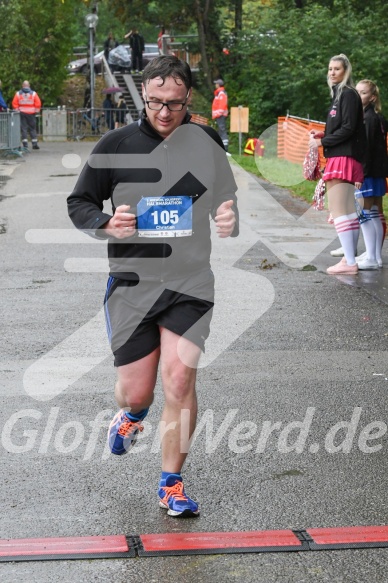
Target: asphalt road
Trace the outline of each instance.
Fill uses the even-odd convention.
[[[309,212],[306,203],[292,200],[284,191],[251,177],[235,166],[241,212],[242,235],[236,240],[214,241],[213,265],[218,279],[219,303],[204,365],[198,372],[199,431],[184,471],[186,490],[201,503],[201,517],[184,521],[171,519],[159,508],[155,497],[161,463],[156,431],[162,405],[160,384],[141,440],[131,454],[120,459],[105,453],[106,428],[116,408],[113,394],[114,370],[103,328],[101,309],[106,281],[105,246],[73,232],[64,203],[92,146],[86,143],[43,143],[39,152],[30,152],[24,160],[0,166],[1,322],[0,451],[1,539],[128,534],[265,530],[388,524],[387,476],[388,371],[387,348],[388,261],[386,244],[383,270],[341,278],[326,275],[325,268],[333,263],[328,251],[339,245],[324,213]],[[354,583],[387,582],[388,548],[316,552],[212,555],[151,558],[15,563],[0,563],[1,583],[27,582],[116,582],[248,583],[307,582]]]

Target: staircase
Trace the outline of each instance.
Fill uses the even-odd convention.
[[[123,97],[130,115],[133,121],[137,121],[144,106],[141,96],[141,81],[142,77],[141,74],[133,74],[133,75],[125,73],[115,72],[114,74],[116,86],[121,88]]]
[[[142,92],[141,94],[142,75],[139,73],[134,73],[136,74],[132,74],[132,78],[140,96],[141,96]]]

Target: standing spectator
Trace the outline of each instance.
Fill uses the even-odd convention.
[[[94,118],[95,113],[91,108],[91,87],[89,81],[87,81],[85,86],[83,106],[84,110],[82,117],[91,124],[91,127],[93,134],[96,130],[97,125],[95,117]],[[88,74],[87,77],[88,79]]]
[[[165,33],[165,29],[166,28],[162,27],[158,34],[157,41],[158,47],[160,54],[162,54],[163,42],[162,38]]]
[[[83,108],[87,109],[91,107],[91,88],[90,83],[87,79],[85,86],[84,94],[83,107]]]
[[[170,34],[163,26],[158,34],[157,40],[158,48],[160,54],[174,54],[171,49],[171,47],[170,43],[174,41],[174,39]]]
[[[114,129],[115,125],[114,118],[114,105],[112,101],[112,97],[111,94],[107,94],[103,102],[103,106],[104,114],[107,126],[109,130],[110,130]]]
[[[355,206],[354,187],[356,182],[363,182],[363,168],[362,164],[366,147],[366,139],[362,105],[361,100],[351,81],[352,66],[345,54],[332,57],[329,63],[327,80],[331,92],[332,102],[327,118],[324,136],[321,138],[316,130],[312,130],[309,145],[314,148],[323,145],[324,155],[327,161],[323,176],[326,186],[328,197],[329,210],[334,220],[334,224],[344,252],[344,258],[337,264],[326,269],[328,274],[357,274],[358,268],[355,258],[355,250],[357,242],[359,229],[359,222]]]
[[[214,97],[212,105],[212,119],[215,119],[218,127],[218,132],[220,136],[224,146],[225,151],[228,152],[228,147],[229,143],[228,139],[228,135],[226,127],[226,119],[228,115],[228,99],[227,94],[224,87],[224,82],[222,79],[218,79],[213,82],[216,86],[214,93]]]
[[[2,82],[0,79],[0,112],[3,111],[8,111],[8,107],[7,104],[4,99],[3,96],[1,88],[2,88]]]
[[[372,80],[364,79],[357,84],[356,89],[360,96],[364,110],[364,116],[367,140],[367,149],[364,164],[364,183],[355,185],[360,189],[359,195],[363,197],[363,212],[367,219],[360,224],[366,248],[366,253],[356,259],[360,270],[373,270],[382,267],[381,249],[384,239],[384,217],[382,207],[382,198],[385,194],[387,189],[386,178],[388,174],[387,135],[387,122],[381,113],[381,101],[378,87]]]
[[[127,106],[122,94],[120,94],[116,109],[116,117],[115,128],[119,128],[124,126],[125,124],[126,126],[126,116]]]
[[[109,54],[112,49],[117,47],[118,43],[115,39],[112,33],[113,32],[109,32],[107,39],[104,42],[104,56],[108,64],[109,60]]]
[[[41,106],[41,101],[37,93],[30,88],[30,84],[27,80],[22,83],[22,88],[15,95],[12,102],[13,109],[20,111],[21,121],[21,130],[23,147],[28,148],[28,132],[30,135],[33,149],[39,150],[36,128],[36,114],[39,113]]]
[[[143,36],[139,33],[137,28],[134,29],[124,36],[129,39],[129,41],[132,53],[132,74],[141,72],[143,69],[142,54],[144,50],[144,40]]]

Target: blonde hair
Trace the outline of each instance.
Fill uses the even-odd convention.
[[[375,99],[373,103],[375,111],[380,114],[382,107],[381,108],[381,103],[380,92],[378,86],[372,81],[368,79],[364,79],[360,81],[359,80],[358,84],[362,83],[368,85],[371,95],[375,97]]]
[[[354,88],[354,86],[351,75],[352,71],[352,67],[350,62],[348,58],[345,54],[341,53],[341,54],[334,56],[330,59],[329,63],[333,61],[337,61],[341,62],[343,66],[345,71],[343,80],[337,85],[337,93],[336,97],[339,99],[343,90],[345,86]],[[327,78],[327,82],[329,86],[331,94],[332,98],[334,94],[333,90],[333,86],[330,80],[328,74]]]

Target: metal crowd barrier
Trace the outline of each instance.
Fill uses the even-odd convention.
[[[120,126],[130,123],[130,113],[135,114],[130,109],[122,110],[115,108],[108,110],[100,108],[88,109],[84,108],[73,110],[61,108],[51,109],[42,109],[41,113],[37,118],[37,128],[38,134],[43,141],[65,141],[69,139],[78,141],[87,138],[98,139],[108,131],[115,128],[117,118],[123,120]],[[112,122],[109,124],[109,112],[112,117]]]
[[[101,108],[88,109],[84,108],[73,110],[62,108],[44,108],[36,117],[36,127],[39,140],[44,142],[57,141],[92,139],[97,140],[109,130],[115,128],[117,120],[119,127],[127,125],[140,114],[137,109],[117,109],[105,110]],[[20,112],[0,112],[0,151],[22,155],[20,124]],[[206,119],[191,112],[195,121],[206,123]],[[109,112],[112,117],[112,121],[109,125]]]
[[[20,122],[20,112],[0,112],[0,150],[4,150],[8,153],[15,153],[20,155],[19,149],[21,145]]]
[[[108,111],[98,108],[92,109],[80,109],[73,111],[68,111],[68,134],[69,138],[79,141],[85,138],[97,138],[104,134],[111,129],[114,129],[116,119],[114,109]],[[109,123],[109,117],[111,117],[111,123]]]
[[[85,138],[94,138],[98,139],[109,130],[114,128],[117,119],[123,119],[119,126],[127,125],[139,117],[140,111],[134,108],[129,108],[122,110],[114,108],[110,111],[113,118],[113,127],[108,127],[107,118],[107,110],[99,108],[95,108],[93,117],[90,109],[80,109],[73,111],[67,110],[67,138],[79,141]],[[199,113],[190,112],[194,121],[207,125],[210,121]]]
[[[80,109],[73,111],[68,111],[68,134],[69,138],[78,141],[87,138],[98,138],[103,135],[108,131],[115,128],[118,122],[119,128],[131,122],[131,113],[130,109],[120,110],[116,108],[108,109],[94,108],[93,111],[89,109]]]

